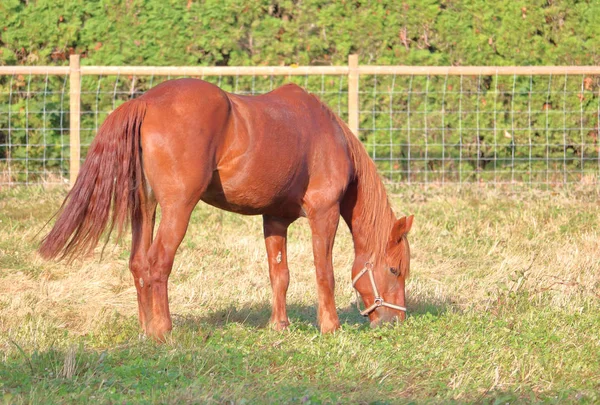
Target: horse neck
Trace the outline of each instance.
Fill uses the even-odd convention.
[[[388,238],[395,220],[395,216],[387,198],[384,186],[378,176],[374,176],[369,179],[359,177],[349,187],[342,203],[342,215],[350,230],[353,238],[355,253],[355,267],[362,267],[366,262],[375,260],[384,257]],[[372,180],[376,181],[374,185]]]
[[[353,180],[349,185],[341,204],[341,213],[351,232],[353,237],[355,252],[355,266],[364,265],[365,261],[376,260],[384,255],[388,239],[395,220],[395,216],[388,201],[386,190],[379,176],[375,165],[368,155],[362,144],[343,121],[314,95],[323,108],[339,126],[346,140],[349,156],[353,163]]]

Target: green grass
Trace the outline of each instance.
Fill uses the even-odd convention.
[[[336,299],[343,328],[334,335],[320,335],[316,326],[316,297],[309,228],[301,219],[290,229],[289,258],[292,278],[289,293],[290,330],[281,333],[268,329],[270,291],[260,218],[238,216],[199,205],[178,254],[170,282],[170,297],[175,329],[165,345],[139,337],[135,292],[127,267],[128,239],[108,246],[101,262],[98,256],[70,264],[44,262],[33,252],[41,236],[35,235],[60,204],[65,191],[18,188],[0,190],[0,403],[392,403],[600,403],[600,214],[595,193],[543,193],[509,194],[486,190],[399,189],[391,200],[399,212],[416,214],[410,237],[413,252],[412,275],[407,287],[409,318],[402,324],[372,330],[357,313],[350,284],[351,241],[345,226],[341,226],[335,249]]]

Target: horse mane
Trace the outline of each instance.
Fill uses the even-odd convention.
[[[386,190],[375,164],[368,154],[363,145],[342,119],[315,95],[311,94],[320,104],[323,109],[337,122],[345,138],[350,154],[354,168],[354,179],[357,184],[358,192],[368,204],[362,204],[358,207],[360,211],[357,213],[364,224],[364,235],[367,245],[373,249],[373,254],[377,257],[384,257],[389,236],[396,218],[389,202]]]

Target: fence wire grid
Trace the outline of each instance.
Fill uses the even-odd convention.
[[[600,171],[600,147],[598,140],[600,113],[600,77],[587,75],[468,75],[457,76],[395,75],[361,75],[359,79],[359,137],[385,180],[392,184],[452,184],[521,185],[546,188],[576,184],[598,187]],[[45,183],[68,183],[70,146],[69,141],[69,75],[5,75],[0,77],[0,186]],[[175,76],[84,75],[81,86],[81,156],[85,157],[88,147],[104,119],[120,104]],[[318,96],[344,120],[348,120],[348,79],[347,75],[257,76],[198,76],[234,93],[252,95],[264,94],[286,83],[296,83]]]

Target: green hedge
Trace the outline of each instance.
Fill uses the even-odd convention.
[[[124,1],[72,0],[3,0],[0,4],[0,64],[63,64],[67,53],[82,53],[85,64],[114,65],[213,65],[345,64],[349,53],[360,53],[360,63],[370,64],[459,65],[590,65],[600,63],[600,4],[596,1],[559,0],[529,1],[499,0],[494,1],[414,0],[331,1],[327,0],[281,1],[241,0],[128,0]]]

